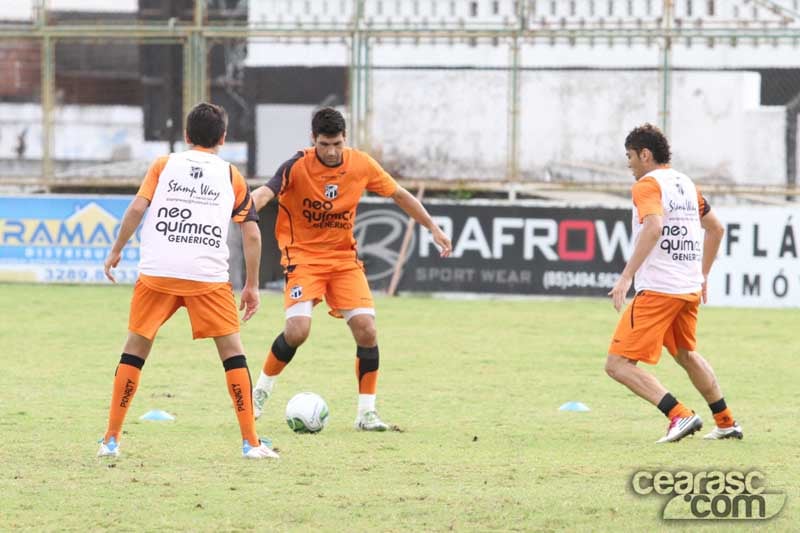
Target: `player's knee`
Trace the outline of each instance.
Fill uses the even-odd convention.
[[[375,346],[377,343],[377,330],[374,319],[370,316],[366,315],[360,315],[352,318],[349,324],[356,342],[360,346]]]
[[[303,322],[289,320],[286,324],[283,334],[286,343],[291,347],[296,349],[305,342],[309,335],[310,331],[310,320],[307,324],[304,320]]]
[[[685,369],[688,370],[704,366],[702,357],[698,352],[685,349],[679,349],[675,357],[676,362]]]
[[[368,327],[354,333],[355,338],[357,345],[362,346],[375,346],[377,343],[377,334],[376,329],[373,325],[372,327]]]
[[[623,358],[618,356],[609,355],[606,360],[605,367],[605,371],[608,376],[618,381],[622,375],[625,369],[625,365],[628,365],[627,361]]]

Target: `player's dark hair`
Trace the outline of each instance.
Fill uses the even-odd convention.
[[[628,135],[625,140],[625,149],[634,150],[638,155],[645,147],[651,152],[656,163],[663,164],[669,163],[671,158],[671,154],[668,140],[660,130],[655,126],[649,123],[648,123],[633,129]]]
[[[346,134],[346,123],[342,114],[334,108],[328,107],[324,107],[315,112],[312,119],[312,134],[314,138],[321,134],[327,136],[335,136],[341,133]]]
[[[223,107],[218,105],[203,102],[196,105],[188,114],[186,124],[186,131],[189,142],[194,145],[209,148],[217,147],[226,131],[228,121],[228,117],[227,113]]]

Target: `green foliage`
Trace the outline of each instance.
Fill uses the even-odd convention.
[[[768,489],[787,491],[788,501],[782,515],[761,526],[768,531],[791,531],[800,521],[795,502],[800,494],[800,457],[797,446],[798,310],[701,309],[699,346],[716,370],[728,402],[745,431],[744,441],[707,442],[695,437],[673,445],[654,445],[667,426],[658,411],[604,375],[603,368],[607,346],[617,318],[608,300],[463,301],[407,297],[377,300],[381,365],[378,406],[382,419],[401,427],[403,432],[360,433],[351,428],[356,410],[355,345],[344,323],[317,309],[311,337],[282,375],[258,425],[261,435],[271,438],[283,457],[277,462],[242,460],[240,435],[212,341],[192,341],[188,318],[180,310],[162,330],[147,364],[123,434],[120,460],[96,459],[97,441],[104,431],[112,379],[126,331],[130,287],[99,287],[4,285],[0,287],[0,338],[4,339],[0,385],[0,530],[245,531],[651,531],[692,527],[660,521],[663,499],[635,496],[629,488],[631,473],[642,468],[664,469],[757,468],[766,473]],[[242,330],[254,379],[284,319],[279,296],[265,294],[260,312]],[[293,433],[284,422],[285,401],[301,390],[317,391],[327,400],[331,414],[326,430],[315,435]],[[703,416],[708,431],[713,423],[706,405],[667,353],[653,370],[673,393]],[[174,422],[139,422],[139,415],[157,407],[177,416]],[[592,407],[589,413],[559,412],[558,406],[573,399]],[[703,524],[703,531],[729,530],[734,523]]]

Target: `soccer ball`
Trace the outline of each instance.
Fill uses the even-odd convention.
[[[304,392],[294,395],[287,404],[285,415],[286,421],[289,427],[296,433],[316,433],[322,430],[327,423],[329,415],[328,407],[324,399],[316,393],[310,392]]]

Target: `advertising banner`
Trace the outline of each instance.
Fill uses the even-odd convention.
[[[425,205],[453,242],[453,256],[442,260],[428,230],[415,225],[403,262],[399,290],[409,292],[460,292],[519,295],[573,296],[606,296],[633,251],[629,209],[619,208],[552,206],[542,202],[477,200],[470,201],[428,200]],[[119,225],[131,196],[0,196],[0,281],[17,281],[63,283],[105,283],[102,263],[119,230]],[[800,221],[795,209],[778,207],[714,207],[726,230],[709,282],[709,305],[755,307],[800,307]],[[409,219],[392,201],[368,198],[360,204],[354,230],[372,289],[384,291],[391,281]],[[137,275],[139,235],[138,230],[125,250],[116,274],[120,283],[133,283]],[[277,254],[271,254],[266,259],[277,263]]]
[[[433,202],[425,202],[435,221],[453,240],[453,253],[448,259],[441,259],[429,232],[420,226],[416,227],[407,252],[399,290],[434,292],[475,292],[479,293],[600,296],[606,294],[613,285],[631,252],[630,211],[623,209],[555,207],[529,202]],[[388,286],[405,232],[407,217],[394,203],[362,202],[356,219],[355,233],[372,288],[382,289]]]
[[[709,280],[709,305],[715,305],[751,307],[800,307],[800,209],[776,207],[721,207],[713,209],[727,230]]]
[[[453,255],[446,260],[440,259],[428,231],[416,225],[406,254],[399,291],[488,293],[560,296],[606,296],[633,251],[629,209],[582,207],[557,207],[535,202],[474,201],[466,202],[426,201],[433,218],[453,240]],[[715,207],[714,211],[726,229],[716,262],[709,278],[708,305],[755,307],[800,307],[800,213],[790,208],[770,207]],[[408,219],[393,203],[370,199],[361,204],[354,228],[372,288],[380,291],[388,286],[400,249]]]
[[[38,195],[34,196],[0,196],[0,281],[12,281],[62,283],[104,283],[103,262],[118,233],[121,219],[131,200],[130,196],[106,196]],[[126,247],[119,265],[115,270],[117,282],[132,283],[136,280],[139,255],[139,230]]]

